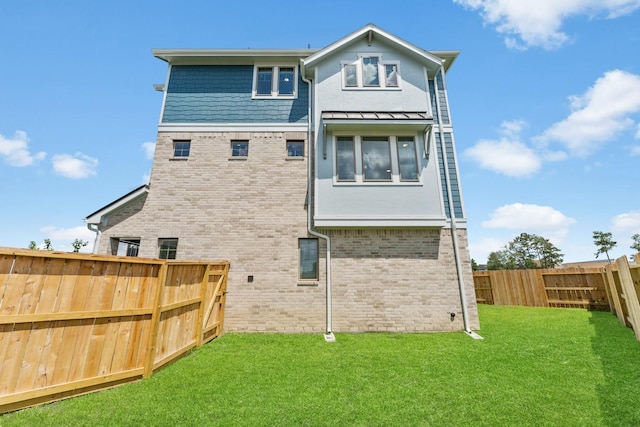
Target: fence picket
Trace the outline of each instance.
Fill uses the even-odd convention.
[[[224,310],[224,296],[210,290],[219,282],[210,283],[210,276],[213,271],[220,276],[225,290],[229,262],[185,262],[0,248],[0,413],[101,389],[152,375],[154,368],[181,357],[189,350],[221,334]],[[211,319],[211,323],[219,325],[213,333],[205,331],[203,320],[204,308],[215,306],[218,317]]]

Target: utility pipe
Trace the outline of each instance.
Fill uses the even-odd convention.
[[[94,240],[93,254],[98,254],[101,234],[101,232],[99,228],[99,225],[95,224],[91,224],[87,223],[87,228],[91,231],[96,233],[96,236]],[[95,229],[91,227],[95,225]]]
[[[445,145],[442,119],[440,102],[439,102],[437,77],[437,73],[434,77],[435,94],[439,127],[441,154],[443,158],[445,180],[448,197],[448,205],[450,214],[451,230],[454,253],[460,297],[461,302],[464,327],[465,332],[469,334],[473,333],[470,328],[469,324],[464,282],[462,275],[462,268],[460,258],[455,214],[449,174],[448,164]],[[444,70],[441,65],[439,72],[442,73],[444,83]]]
[[[307,161],[308,165],[307,178],[307,229],[309,234],[322,239],[326,241],[326,329],[325,340],[330,341],[335,341],[332,331],[332,306],[331,302],[332,298],[331,283],[331,243],[330,236],[321,233],[313,229],[312,206],[312,167],[316,157],[315,142],[313,138],[312,104],[314,101],[312,87],[312,81],[304,77],[304,71],[301,66],[300,74],[302,79],[308,86],[308,156]],[[327,137],[323,133],[323,138]]]

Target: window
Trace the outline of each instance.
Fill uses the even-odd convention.
[[[357,183],[388,184],[407,183],[404,185],[419,185],[420,179],[420,162],[418,140],[415,135],[334,135],[334,183],[341,184]]]
[[[380,137],[362,137],[362,163],[364,180],[376,180],[378,181],[391,180],[391,158],[388,138]]]
[[[318,271],[318,239],[310,238],[302,238],[298,240],[299,246],[299,280],[318,280],[319,276]]]
[[[174,152],[173,156],[177,158],[185,158],[189,156],[190,148],[190,141],[186,140],[182,141],[183,140],[177,140],[173,142]]]
[[[386,87],[398,87],[398,68],[397,64],[385,64],[385,81]]]
[[[354,141],[353,137],[337,137],[336,146],[337,177],[338,181],[355,181],[355,160]]]
[[[254,80],[253,97],[261,98],[272,97],[295,97],[297,89],[297,67],[291,66],[256,66],[254,73]]]
[[[380,84],[378,74],[378,57],[362,57],[363,86],[379,86]]]
[[[234,157],[248,157],[248,141],[231,141],[231,156]]]
[[[257,74],[256,95],[267,95],[271,96],[273,75],[273,69],[271,68],[259,67]]]
[[[278,92],[279,95],[293,95],[294,91],[294,71],[292,67],[281,67],[279,69]]]
[[[164,259],[176,259],[178,239],[176,238],[162,238],[158,240],[159,250],[159,258]]]
[[[344,64],[344,87],[358,87],[357,74],[357,68],[356,64]]]
[[[392,61],[382,61],[382,55],[360,55],[360,58],[354,62],[342,62],[343,84],[343,88],[356,89],[367,89],[378,88],[382,89],[389,88],[399,88],[400,84],[400,80],[399,63]]]
[[[112,255],[123,256],[137,257],[139,249],[140,243],[140,239],[126,238],[111,238],[111,249]]]
[[[413,137],[398,137],[397,145],[398,155],[399,173],[401,181],[418,181],[418,168],[415,143]]]
[[[288,141],[286,142],[287,146],[287,157],[304,157],[304,141]]]

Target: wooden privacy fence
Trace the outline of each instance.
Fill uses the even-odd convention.
[[[475,291],[478,303],[501,305],[515,305],[549,307],[570,307],[609,310],[609,302],[601,268],[594,268],[588,269],[581,268],[577,269],[544,269],[473,271]]]
[[[638,341],[640,340],[640,254],[636,254],[635,259],[635,265],[631,266],[624,256],[617,259],[614,265],[608,265],[604,270],[603,274],[612,305],[612,310],[616,315],[622,324],[632,328]]]
[[[111,387],[125,382],[148,377],[157,369],[222,334],[229,262],[194,262],[21,250],[0,248],[0,413]]]

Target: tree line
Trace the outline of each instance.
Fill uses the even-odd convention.
[[[538,268],[545,269],[553,268],[563,263],[564,255],[549,239],[535,234],[521,233],[499,250],[490,253],[487,260],[487,270],[534,269]],[[594,255],[597,259],[602,254],[606,255],[608,261],[612,262],[608,254],[618,244],[613,239],[612,232],[593,231],[593,240],[597,250]],[[632,237],[632,243],[630,247],[636,253],[640,252],[640,234],[636,233]],[[479,265],[472,259],[472,269],[477,270]]]

